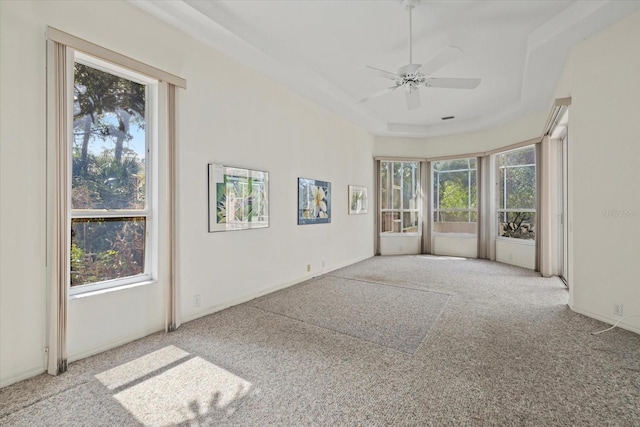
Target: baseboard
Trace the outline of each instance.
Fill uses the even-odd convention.
[[[310,279],[326,274],[339,269],[373,257],[373,255],[368,255],[342,263],[327,269],[323,269],[319,274],[306,274],[295,279],[255,292],[250,293],[234,299],[207,308],[190,314],[181,319],[181,323],[185,323],[199,318],[208,315],[221,311],[230,307],[244,303],[268,294],[303,282]]]
[[[73,352],[69,352],[68,357],[68,363],[86,358],[103,352],[126,344],[157,332],[164,331],[165,327],[162,324],[161,326],[138,331],[115,338],[97,346]]]
[[[10,385],[18,382],[38,375],[47,372],[43,364],[38,365],[40,366],[30,368],[25,370],[21,370],[10,372],[7,376],[0,379],[0,389]]]
[[[354,264],[374,257],[374,255],[372,254],[366,256],[351,260],[340,264],[329,269],[323,270],[322,274],[327,274],[333,271],[349,266]]]
[[[615,318],[611,316],[607,316],[584,309],[571,304],[569,304],[570,309],[575,312],[601,321],[611,325],[615,324],[620,318]],[[640,327],[626,323],[625,321],[621,321],[616,327],[627,330],[636,334],[640,334]]]

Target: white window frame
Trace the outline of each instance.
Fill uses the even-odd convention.
[[[415,163],[419,166],[416,168],[417,176],[415,180],[416,184],[416,191],[417,197],[415,209],[406,208],[402,205],[400,209],[388,208],[382,208],[382,191],[384,184],[382,181],[382,175],[378,169],[380,184],[380,188],[379,197],[381,202],[379,211],[380,217],[380,221],[379,236],[422,236],[422,222],[423,224],[421,208],[422,204],[421,185],[421,162],[418,160],[397,160],[391,159],[387,160],[381,159],[380,162],[380,168],[383,163]],[[382,231],[382,219],[385,213],[389,213],[400,212],[401,230],[402,230],[403,213],[415,213],[418,218],[418,230],[415,232],[404,232]],[[389,191],[393,194],[393,183]],[[400,193],[403,194],[403,189],[401,186]],[[393,181],[393,176],[391,175],[390,180]],[[403,202],[403,198],[401,196],[401,203]]]
[[[430,222],[433,234],[438,235],[467,235],[470,233],[444,233],[435,231],[435,225],[438,221],[434,220],[435,214],[439,212],[468,212],[469,220],[473,211],[476,215],[476,221],[468,221],[465,223],[475,223],[479,226],[478,215],[479,217],[478,208],[480,197],[478,186],[478,165],[479,161],[478,157],[472,156],[465,156],[463,157],[457,157],[444,160],[435,160],[431,161],[431,167],[432,187],[430,190],[432,194],[432,201]],[[436,182],[435,173],[450,173],[452,172],[468,172],[468,208],[460,208],[443,210],[435,207],[439,204],[439,191],[436,191],[433,187]],[[440,162],[453,161],[457,160],[467,160],[469,167],[466,169],[449,170],[440,172],[435,171],[435,164]],[[471,171],[475,172],[476,180],[476,208],[471,208]],[[469,161],[472,159],[476,160],[476,167],[472,169]],[[477,235],[477,232],[472,235]]]
[[[535,158],[535,163],[524,165],[514,165],[504,168],[505,172],[507,168],[524,167],[534,167],[534,177],[537,177],[537,155],[535,145],[528,145],[496,153],[494,156],[496,160],[495,165],[496,189],[495,210],[494,208],[495,239],[535,246],[537,238],[531,239],[525,239],[509,237],[500,235],[500,231],[498,226],[501,222],[501,215],[511,212],[524,212],[535,213],[536,219],[534,224],[537,234],[538,230],[538,213],[536,208],[500,208],[500,201],[503,196],[506,205],[506,200],[505,193],[499,194],[500,181],[503,181],[504,177],[501,173],[501,168],[497,160],[498,156],[510,153],[529,149],[533,149]],[[536,201],[538,197],[538,183],[536,178],[534,182],[536,187],[535,191]]]
[[[80,218],[121,218],[142,217],[146,218],[145,233],[145,259],[144,272],[137,275],[73,286],[70,283],[70,274],[68,276],[69,296],[75,296],[110,289],[156,283],[158,275],[158,228],[157,224],[158,204],[157,161],[158,143],[158,113],[159,81],[155,79],[111,63],[100,58],[69,48],[70,63],[68,65],[72,71],[76,62],[83,64],[101,71],[145,85],[145,193],[145,210],[73,209],[71,205],[73,136],[73,114],[68,114],[68,128],[70,132],[67,145],[67,164],[68,198],[67,202],[68,220],[67,231],[70,237],[72,220]],[[73,72],[69,72],[71,82],[68,86],[68,92],[69,111],[73,111]],[[70,273],[70,261],[71,240],[67,249],[67,268]]]

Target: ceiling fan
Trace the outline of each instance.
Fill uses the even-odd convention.
[[[420,0],[401,0],[401,3],[409,10],[409,64],[403,66],[395,73],[369,66],[365,67],[368,72],[377,76],[389,79],[394,81],[394,85],[358,101],[362,103],[394,91],[401,87],[405,88],[406,100],[408,109],[412,110],[420,107],[420,98],[418,90],[420,86],[457,89],[474,89],[481,83],[481,78],[447,78],[431,77],[431,74],[460,56],[464,52],[457,47],[449,46],[443,49],[427,62],[423,64],[413,64],[412,57],[412,10]]]

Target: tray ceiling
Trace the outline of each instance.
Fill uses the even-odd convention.
[[[480,130],[496,126],[527,114],[547,109],[571,47],[576,43],[640,9],[639,1],[421,1],[413,10],[413,62],[421,65],[446,46],[456,46],[464,52],[460,57],[433,73],[432,77],[478,77],[483,80],[475,90],[420,88],[421,107],[411,111],[407,109],[403,91],[399,90],[363,103],[358,103],[362,98],[390,86],[389,81],[364,72],[367,65],[394,72],[409,61],[409,14],[400,1],[362,0],[319,0],[169,1],[131,0],[133,4],[249,66],[376,135],[419,136],[425,137]],[[442,121],[445,116],[455,116],[453,120]]]

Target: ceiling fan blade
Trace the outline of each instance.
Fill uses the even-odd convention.
[[[464,53],[462,50],[456,47],[451,46],[447,46],[438,53],[432,58],[420,67],[419,71],[426,75],[430,75],[431,74],[450,62],[457,58]]]
[[[474,89],[478,86],[481,81],[481,78],[430,78],[425,81],[425,86],[430,87],[446,88],[457,89]]]
[[[365,69],[368,73],[379,77],[395,80],[401,78],[398,74],[373,67],[369,66],[366,66]]]
[[[419,92],[417,88],[415,88],[409,91],[406,91],[406,98],[407,106],[409,110],[413,110],[419,108],[421,104],[420,99]]]
[[[384,95],[392,92],[398,88],[400,86],[394,86],[375,93],[358,101],[358,103],[363,103],[365,102]]]

